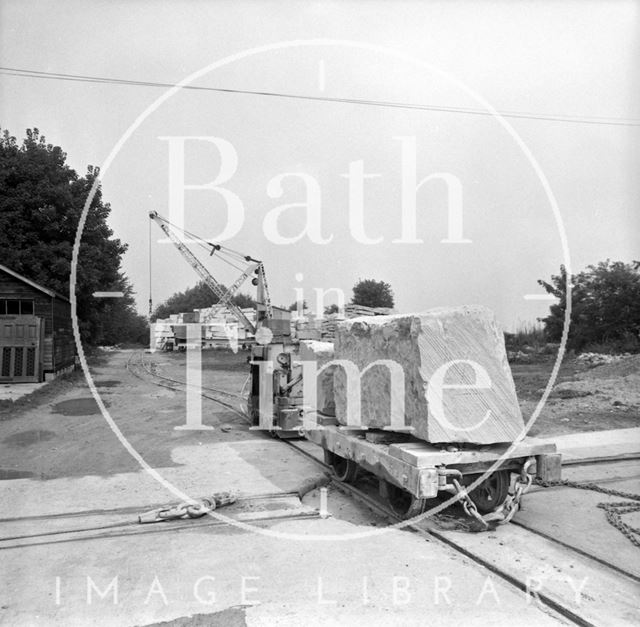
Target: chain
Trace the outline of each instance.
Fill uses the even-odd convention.
[[[586,483],[581,483],[565,479],[556,481],[548,481],[536,480],[536,484],[546,488],[549,487],[569,487],[577,489],[587,490],[611,496],[616,496],[628,499],[627,501],[615,502],[608,503],[604,502],[598,503],[597,507],[605,511],[606,519],[613,527],[617,529],[635,546],[640,548],[640,529],[633,527],[622,520],[622,516],[626,514],[640,511],[640,495],[628,492],[612,489],[602,487],[592,482]]]
[[[464,489],[455,477],[452,482],[456,490],[456,493],[461,504],[466,514],[479,522],[485,530],[489,528],[489,525],[479,513],[475,504],[470,497],[465,488]]]
[[[192,519],[199,518],[209,513],[222,506],[233,503],[238,499],[235,494],[227,492],[221,492],[209,497],[202,498],[192,502],[183,502],[176,505],[153,510],[138,515],[138,523],[149,523],[181,519]]]
[[[505,501],[494,511],[483,516],[478,512],[477,507],[469,495],[467,491],[459,482],[456,478],[451,479],[459,500],[466,514],[480,523],[486,531],[496,526],[508,523],[519,509],[522,497],[529,489],[533,481],[533,476],[529,473],[529,469],[536,459],[530,456],[523,465],[520,472],[517,476],[513,485],[510,489]]]
[[[493,512],[486,515],[485,518],[488,521],[495,521],[495,524],[500,525],[510,522],[521,506],[521,502],[522,498],[532,485],[533,479],[532,475],[529,473],[529,469],[535,461],[535,457],[529,457],[523,465],[512,486],[510,486],[509,492],[504,502]]]

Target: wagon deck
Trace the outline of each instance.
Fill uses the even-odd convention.
[[[387,497],[394,510],[404,516],[424,509],[425,502],[438,496],[440,492],[457,493],[464,492],[464,486],[478,480],[479,484],[472,487],[478,494],[469,493],[484,514],[495,512],[512,494],[520,476],[522,482],[530,483],[534,476],[545,481],[560,479],[561,460],[554,444],[542,443],[528,436],[516,443],[477,446],[448,444],[436,445],[414,439],[408,434],[345,427],[320,419],[319,424],[305,433],[305,438],[324,448],[326,461],[332,465],[338,479],[352,482],[360,468],[372,473],[381,480],[381,493]],[[393,507],[401,501],[401,507]]]

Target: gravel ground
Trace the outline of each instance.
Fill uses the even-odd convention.
[[[565,360],[559,372],[556,384],[530,431],[531,435],[542,436],[635,427],[640,426],[640,355],[633,355],[614,363],[591,367],[571,357]],[[522,411],[526,422],[530,419],[540,400],[550,376],[554,363],[552,358],[532,364],[515,364],[511,366]]]

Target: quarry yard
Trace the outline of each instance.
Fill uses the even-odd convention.
[[[138,464],[122,446],[114,446],[113,436],[90,392],[82,373],[78,372],[55,381],[32,395],[17,401],[0,401],[0,471],[4,477],[21,476],[47,479],[70,475],[102,474],[137,470]],[[569,357],[561,367],[557,382],[538,418],[531,426],[530,435],[541,437],[587,432],[640,427],[640,356],[631,356],[612,364],[590,367]],[[117,424],[152,467],[170,464],[170,450],[181,441],[193,439],[193,433],[171,431],[184,422],[184,394],[167,388],[154,386],[140,395],[138,388],[141,382],[125,368],[130,352],[100,352],[90,360],[97,388]],[[203,352],[203,385],[239,394],[247,378],[247,351],[212,350]],[[524,418],[527,423],[540,400],[554,364],[552,357],[530,364],[510,364]],[[238,417],[211,402],[210,412],[202,422],[214,426],[224,425],[228,431],[216,433],[216,437],[255,437]],[[169,352],[146,355],[154,372],[179,380],[185,379],[186,353]]]
[[[154,624],[261,625],[278,618],[279,624],[398,624],[424,624],[425,611],[437,625],[504,623],[513,615],[530,624],[637,624],[640,572],[630,540],[607,523],[599,504],[620,498],[566,487],[532,488],[514,522],[486,533],[471,533],[455,507],[423,521],[411,529],[385,529],[391,520],[375,503],[375,487],[365,476],[352,493],[329,481],[318,447],[306,441],[285,442],[251,429],[234,408],[241,405],[236,395],[246,392],[247,352],[203,351],[203,422],[214,431],[175,430],[185,423],[185,391],[176,381],[184,381],[186,354],[117,350],[100,352],[90,358],[92,378],[115,424],[137,453],[175,489],[194,497],[232,489],[241,497],[223,513],[252,526],[246,529],[206,518],[138,526],[136,516],[160,504],[179,502],[178,496],[147,473],[117,439],[92,397],[81,371],[55,381],[19,401],[2,403],[0,429],[1,550],[14,557],[3,571],[0,623],[14,625],[43,621],[48,624]],[[562,366],[558,383],[530,433],[543,439],[599,431],[604,439],[619,433],[636,452],[599,464],[573,464],[563,469],[563,477],[637,494],[640,488],[637,470],[640,360],[637,356],[591,368],[571,358]],[[545,386],[554,361],[549,360],[511,366],[526,423]],[[344,538],[329,546],[318,539],[324,535]],[[637,511],[627,521],[637,526]],[[210,399],[224,399],[226,406]]]
[[[635,3],[370,2],[135,2],[14,2],[2,6],[2,130],[0,142],[0,627],[285,627],[640,626],[640,184],[636,174],[639,118],[637,9]]]
[[[578,361],[573,356],[564,360],[553,388],[537,419],[531,426],[530,435],[543,436],[636,427],[640,425],[640,356],[622,357],[618,362],[592,367]],[[554,366],[554,359],[548,358],[537,363],[527,364],[510,364],[521,408],[526,419],[531,416],[541,398]]]

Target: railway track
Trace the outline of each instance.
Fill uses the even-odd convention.
[[[49,515],[8,518],[0,519],[0,551],[67,542],[73,542],[189,530],[228,525],[236,521],[246,524],[255,524],[319,518],[319,512],[302,507],[295,507],[295,503],[299,498],[297,493],[277,493],[239,497],[232,505],[226,507],[219,512],[226,519],[220,519],[214,516],[205,516],[195,519],[168,520],[151,524],[140,524],[136,518],[141,512],[141,507],[127,507],[102,510],[89,510]],[[52,522],[63,522],[81,519],[96,520],[105,519],[110,520],[120,517],[124,519],[111,522],[80,526],[71,526],[34,533],[20,533],[5,535],[3,529],[28,525],[38,525],[45,521]],[[148,510],[166,508],[167,504],[158,504],[146,507]],[[282,507],[276,510],[279,501]]]
[[[144,360],[144,351],[136,351],[131,354],[127,362],[126,367],[129,372],[136,377],[142,380],[147,381],[159,386],[176,391],[186,391],[189,386],[186,382],[157,373],[153,371],[150,364]],[[201,386],[199,389],[202,397],[206,398],[232,411],[237,417],[249,422],[249,418],[245,411],[232,403],[235,400],[238,404],[244,403],[246,399],[240,395],[216,388]],[[147,377],[141,374],[140,370],[148,375]],[[138,357],[137,363],[133,358]]]
[[[541,546],[553,560],[579,563],[587,569],[591,577],[600,577],[605,585],[610,585],[612,572],[617,577],[616,586],[624,590],[632,590],[640,581],[640,577],[577,549],[552,536],[525,524],[518,523],[501,528],[498,533],[508,534],[526,545]],[[438,518],[434,521],[407,524],[407,528],[427,539],[441,542],[516,588],[528,593],[529,583],[522,568],[516,567],[507,560],[496,560],[485,550],[481,551],[473,544],[482,544],[469,539],[483,535],[454,532],[438,528]],[[586,612],[584,608],[577,608],[560,594],[537,590],[535,596],[538,601],[573,623],[586,626],[600,624],[592,605]],[[402,521],[381,499],[355,485],[341,481],[333,477],[330,484],[342,493],[364,505],[377,514],[394,523]],[[135,365],[127,365],[133,374],[158,385],[172,389],[187,389],[184,382],[155,373],[149,365],[144,363],[144,355],[140,353],[139,364],[146,376],[134,372]],[[232,399],[238,402],[244,399],[239,395],[222,390],[208,387],[203,389],[203,396],[231,410],[246,422],[251,422],[247,414],[231,404]],[[331,473],[331,467],[306,450],[305,446],[294,440],[280,440],[283,444],[290,447]],[[164,527],[161,531],[170,531],[185,527],[184,523]],[[210,526],[221,523],[201,523],[197,526]],[[598,464],[597,460],[588,460],[589,465]],[[608,569],[603,575],[597,569]],[[608,458],[606,464],[617,460]]]
[[[487,571],[528,595],[532,584],[531,574],[542,564],[546,567],[550,564],[557,568],[556,578],[565,577],[563,589],[536,590],[535,599],[574,624],[585,626],[604,624],[619,624],[617,620],[612,621],[608,610],[609,590],[616,588],[618,595],[630,600],[629,609],[640,615],[633,601],[637,596],[640,577],[596,556],[576,548],[553,536],[543,533],[531,526],[515,521],[501,528],[497,533],[505,537],[498,547],[482,539],[486,534],[459,532],[465,525],[456,525],[457,530],[453,531],[439,528],[441,518],[452,520],[449,516],[438,515],[425,520],[407,524],[406,528],[428,540],[435,540],[446,545]],[[371,492],[333,478],[330,484],[342,493],[364,505],[377,514],[393,523],[403,522],[384,502]],[[589,581],[595,589],[601,591],[601,596],[597,598],[590,594],[584,595],[588,602],[576,603],[572,579],[581,571],[582,581]],[[308,451],[293,441],[284,442],[317,463],[329,468]],[[507,553],[499,547],[510,545],[512,550]]]
[[[403,521],[386,505],[385,501],[372,494],[372,490],[364,491],[349,483],[340,481],[333,476],[331,483],[342,491],[349,494],[370,508],[378,514],[387,518],[396,524]],[[640,582],[640,577],[632,573],[619,568],[610,562],[605,561],[593,555],[585,553],[569,545],[557,537],[540,531],[525,522],[514,520],[511,524],[519,527],[540,538],[551,541],[560,546],[600,562],[605,566],[613,569],[630,578]],[[421,527],[420,530],[444,540],[443,532],[451,528],[452,517],[446,514],[433,516],[428,519],[431,523],[428,528]],[[283,440],[284,443],[295,449],[301,454],[322,466],[331,474],[331,467],[319,459],[294,440]],[[640,474],[631,477],[604,479],[597,482],[605,484],[625,479],[640,479]],[[457,530],[476,531],[467,525],[458,523],[452,526]],[[616,460],[608,459],[602,464],[609,464]],[[579,462],[572,462],[573,467],[581,466]],[[628,457],[624,456],[620,461],[627,461]],[[594,461],[588,461],[588,465],[593,465]],[[442,523],[442,530],[437,529]],[[557,487],[563,490],[563,485]],[[414,528],[415,524],[407,526]],[[461,511],[459,516],[464,516]]]

